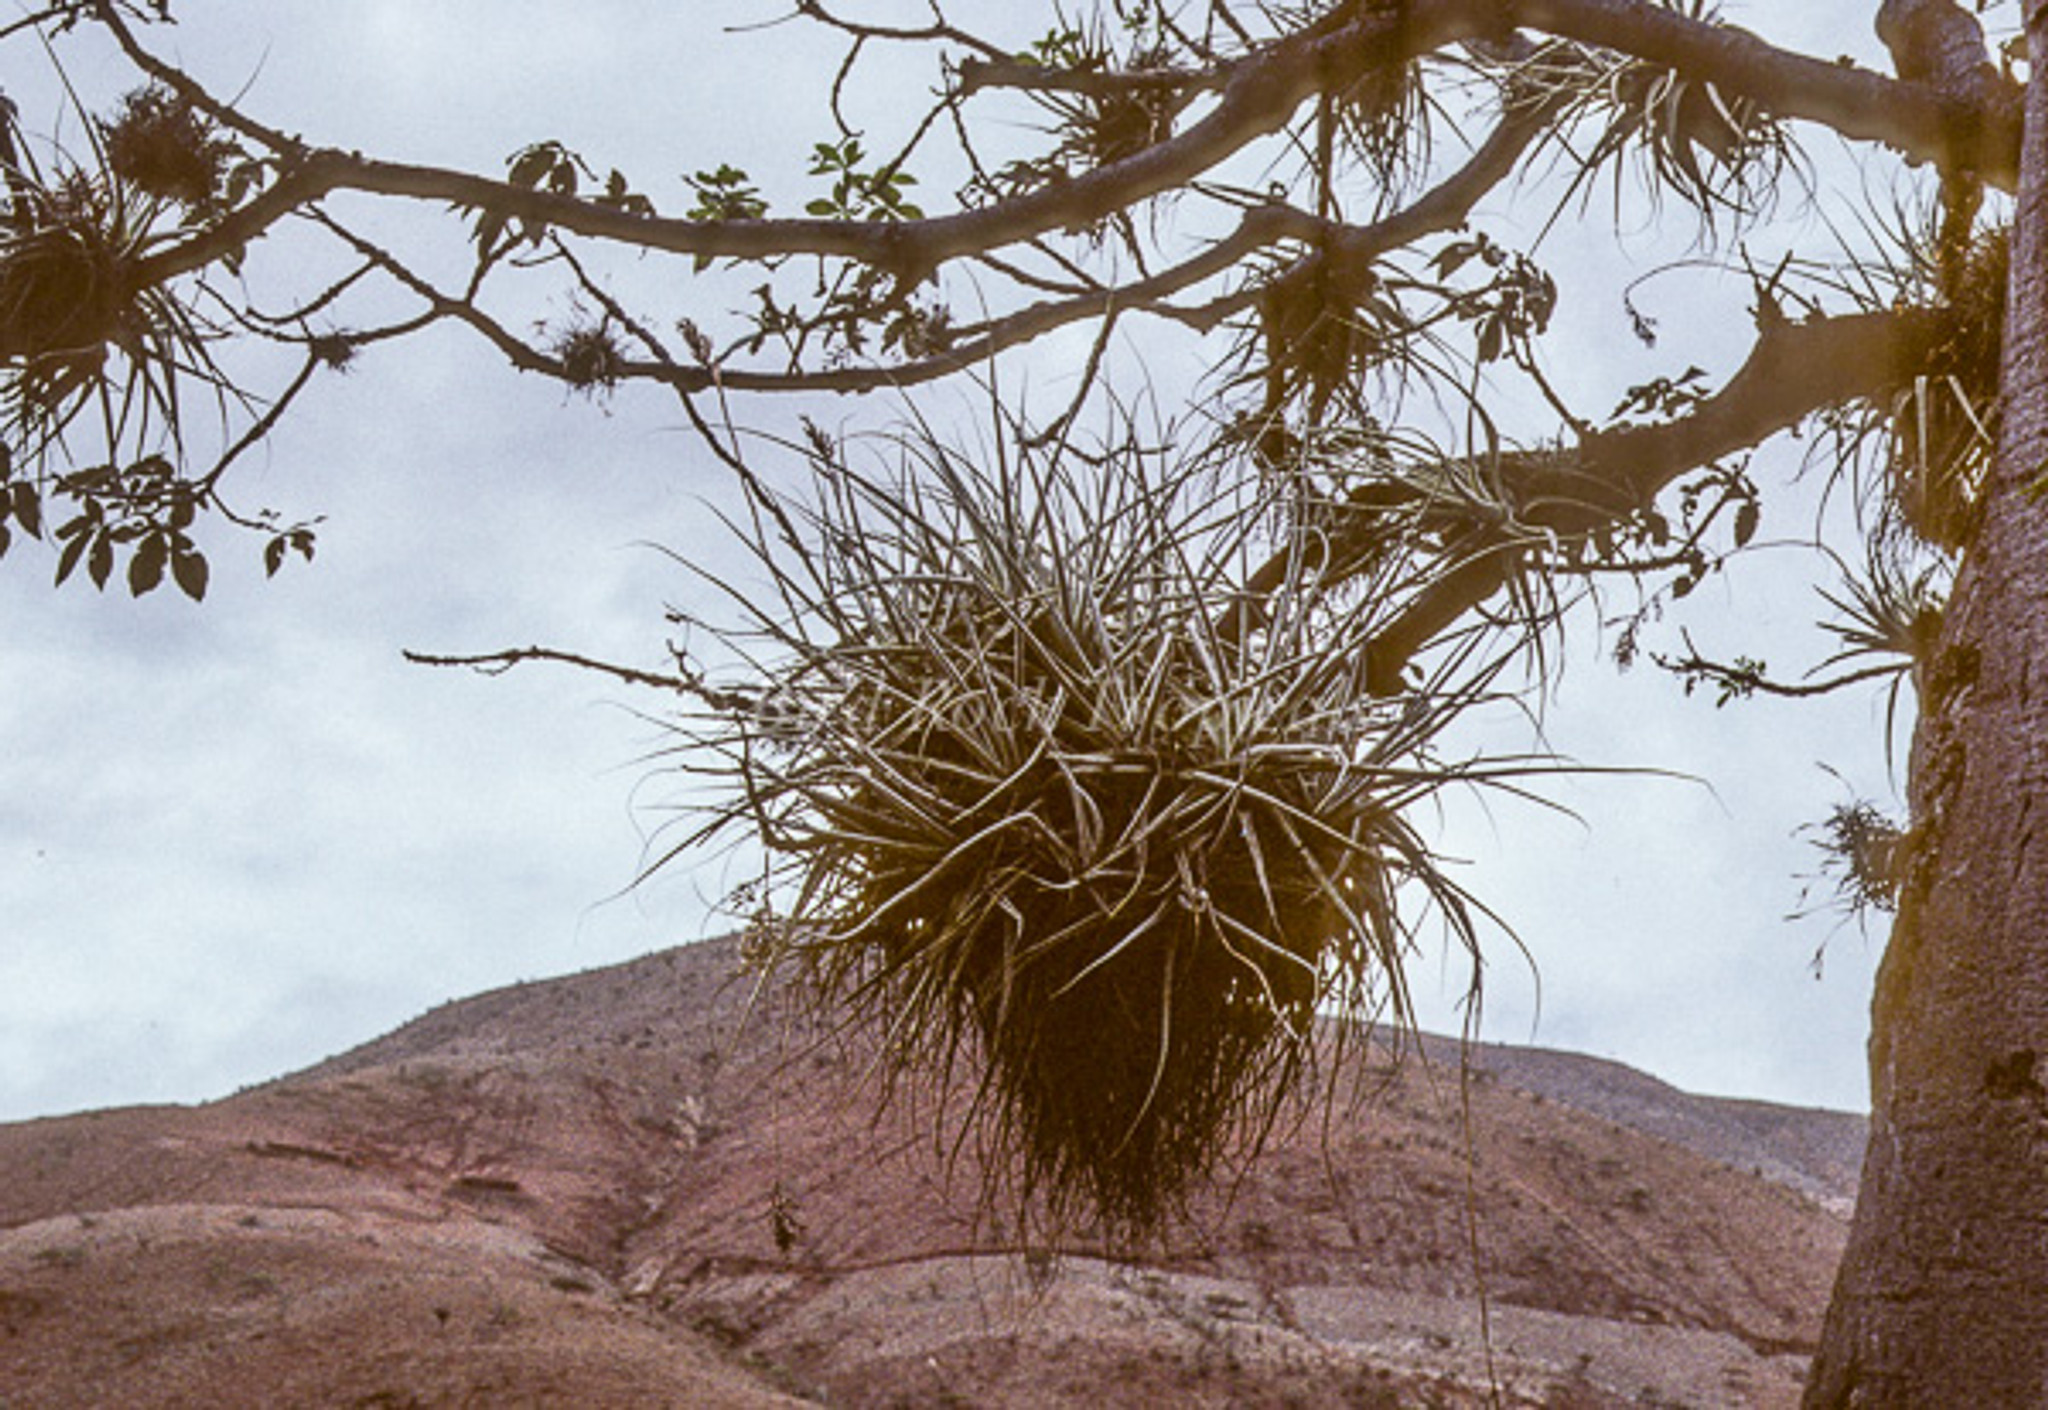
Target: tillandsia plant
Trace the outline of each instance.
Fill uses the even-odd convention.
[[[808,447],[816,497],[803,506],[758,495],[745,535],[772,592],[738,596],[749,630],[720,635],[749,664],[736,687],[699,688],[679,767],[713,774],[730,798],[684,848],[729,830],[762,838],[771,859],[766,885],[745,888],[773,923],[756,928],[758,963],[798,973],[824,1010],[880,1031],[890,1059],[965,1081],[986,1160],[1057,1223],[1079,1213],[1127,1235],[1156,1229],[1227,1156],[1249,1153],[1322,1065],[1317,1042],[1358,1033],[1358,1024],[1318,1025],[1320,1017],[1412,1019],[1404,964],[1431,912],[1474,960],[1483,911],[1447,873],[1413,820],[1436,793],[1462,781],[1507,782],[1515,761],[1447,762],[1433,751],[1441,729],[1492,691],[1503,659],[1486,659],[1481,633],[1453,646],[1398,700],[1368,693],[1365,643],[1426,577],[1407,561],[1326,589],[1311,570],[1252,614],[1231,590],[1272,547],[1307,558],[1313,515],[1269,513],[1239,477],[1220,480],[1126,434],[1095,451],[1011,434],[982,464],[914,428],[872,472],[819,432]]]
[[[73,170],[38,188],[25,169],[9,167],[13,191],[0,247],[0,357],[19,372],[10,382],[0,430],[30,447],[59,436],[82,414],[97,407],[107,423],[105,434],[119,441],[132,420],[157,418],[175,430],[179,412],[177,386],[181,376],[207,376],[206,330],[193,315],[134,274],[165,235],[157,229],[160,204],[123,183]]]
[[[276,327],[252,310],[236,311],[204,273],[180,279],[186,251],[198,232],[264,186],[268,170],[180,94],[156,83],[130,92],[112,118],[85,122],[85,151],[70,151],[24,132],[12,103],[0,95],[0,556],[10,547],[14,528],[58,544],[57,582],[80,568],[102,589],[123,557],[129,591],[140,596],[169,579],[195,600],[205,595],[210,570],[192,528],[208,512],[267,535],[266,567],[274,574],[289,550],[312,557],[311,525],[281,526],[269,513],[238,514],[219,495],[218,482],[235,460],[267,433],[316,368],[346,363],[347,343],[313,335],[301,316]],[[306,364],[284,393],[267,404],[238,387],[214,359],[214,348],[237,332],[305,347]],[[213,467],[197,474],[187,469],[189,431],[224,432]],[[220,270],[232,282],[242,270],[242,241],[214,233]],[[224,434],[238,414],[253,418],[246,433]]]

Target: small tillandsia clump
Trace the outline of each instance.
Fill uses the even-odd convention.
[[[1243,614],[1231,589],[1275,546],[1262,541],[1276,515],[1131,438],[1090,452],[1013,437],[979,464],[921,431],[895,440],[900,460],[868,474],[822,433],[809,446],[815,498],[805,506],[758,491],[746,537],[773,591],[735,594],[752,620],[720,637],[749,666],[736,684],[697,691],[705,710],[685,726],[684,767],[711,773],[730,796],[685,847],[730,830],[758,836],[768,852],[774,924],[756,928],[758,964],[793,973],[817,1004],[881,1034],[889,1058],[964,1085],[984,1165],[1058,1225],[1079,1217],[1126,1236],[1156,1231],[1223,1159],[1250,1153],[1319,1068],[1320,1018],[1411,1017],[1403,971],[1417,916],[1433,908],[1472,947],[1475,910],[1408,819],[1438,790],[1486,770],[1437,762],[1431,741],[1492,677],[1455,651],[1465,690],[1434,681],[1395,701],[1367,694],[1365,645],[1399,597],[1390,574],[1340,590],[1306,582]]]
[[[559,333],[554,339],[552,350],[560,366],[560,376],[573,391],[592,397],[615,389],[626,368],[626,353],[608,324],[578,323]]]
[[[127,94],[114,118],[102,124],[102,140],[108,170],[136,191],[195,210],[209,210],[216,205],[232,162],[241,154],[234,142],[221,136],[204,116],[178,95],[156,85]]]

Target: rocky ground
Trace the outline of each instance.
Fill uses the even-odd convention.
[[[954,1150],[954,1107],[908,1088],[878,1117],[872,1067],[858,1050],[797,1027],[771,995],[752,1005],[731,943],[712,942],[459,1002],[307,1071],[202,1107],[129,1109],[0,1126],[0,1408],[52,1406],[1279,1405],[1791,1406],[1841,1247],[1863,1125],[1858,1117],[1692,1097],[1607,1062],[1528,1050],[1429,1045],[1320,1120],[1303,1123],[1157,1248],[1116,1256],[1087,1230],[1020,1238],[1014,1207],[985,1195],[970,1147]]]

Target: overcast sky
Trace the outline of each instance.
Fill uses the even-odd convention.
[[[658,701],[577,673],[533,667],[496,680],[404,664],[400,648],[461,652],[545,641],[648,666],[661,662],[664,604],[693,590],[657,544],[706,562],[728,551],[709,512],[731,489],[664,398],[630,391],[599,405],[511,371],[470,339],[437,334],[366,354],[348,375],[323,379],[239,482],[239,501],[324,517],[318,561],[264,582],[254,542],[216,534],[208,601],[51,588],[48,551],[19,544],[0,569],[0,1120],[126,1103],[206,1100],[361,1042],[439,1002],[509,982],[601,965],[707,934],[716,869],[678,870],[630,888],[666,798]],[[1692,776],[1570,779],[1550,790],[1579,820],[1518,806],[1460,807],[1444,823],[1445,846],[1472,859],[1468,881],[1517,925],[1528,959],[1500,944],[1489,965],[1484,1037],[1581,1049],[1626,1061],[1694,1090],[1860,1107],[1868,997],[1877,944],[1827,917],[1787,923],[1815,854],[1796,832],[1850,795],[1821,762],[1870,795],[1887,796],[1880,697],[1714,710],[1651,669],[1618,674],[1583,624],[1544,720],[1552,746],[1589,764],[1654,767]],[[772,15],[775,5],[617,6],[611,30],[582,22],[591,10],[539,4],[271,3],[197,9],[175,33],[183,58],[275,123],[322,142],[491,170],[521,141],[557,135],[629,167],[669,207],[683,200],[673,175],[756,149],[796,156],[826,131],[785,31],[714,44],[714,18]],[[1731,284],[1695,307],[1677,282],[1647,296],[1672,341],[1646,361],[1610,292],[1571,310],[1557,360],[1586,386],[1618,385],[1682,366],[1687,347],[1740,348],[1744,298]],[[1686,619],[1730,655],[1800,632],[1820,605],[1765,560],[1736,580],[1705,585]],[[1730,13],[1791,42],[1869,56],[1867,5],[1846,0],[1797,8],[1790,28],[1731,4]],[[1588,225],[1559,231],[1544,253],[1553,264],[1610,269],[1649,258],[1641,239],[1619,255],[1595,205]],[[1425,959],[1418,976],[1435,1024],[1454,1025],[1462,976]],[[58,120],[46,86],[14,80],[32,128]],[[90,51],[61,50],[88,93],[106,76]],[[1823,978],[1808,962],[1832,933]],[[876,417],[873,399],[838,414]]]

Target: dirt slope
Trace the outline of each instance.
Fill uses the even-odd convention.
[[[1000,1205],[984,1207],[970,1150],[947,1179],[945,1113],[914,1091],[878,1120],[861,1055],[791,1027],[771,995],[750,1012],[730,944],[714,942],[454,1003],[320,1066],[205,1107],[129,1109],[0,1127],[0,1406],[305,1405],[850,1405],[1465,1405],[1498,1386],[1508,1405],[1791,1405],[1843,1236],[1844,1159],[1856,1118],[1691,1098],[1608,1063],[1517,1049],[1482,1049],[1469,1085],[1443,1057],[1408,1064],[1328,1125],[1295,1131],[1164,1247],[1117,1261],[1084,1231],[1023,1253]]]

